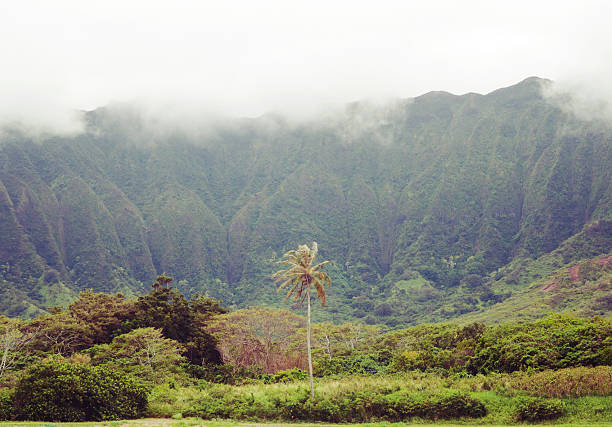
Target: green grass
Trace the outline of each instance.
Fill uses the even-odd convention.
[[[508,388],[514,377],[509,375],[481,376],[466,378],[444,378],[430,374],[418,373],[410,373],[402,376],[352,377],[337,379],[319,379],[315,384],[317,399],[335,400],[351,392],[376,394],[397,393],[406,393],[418,396],[424,396],[452,391],[460,391],[484,403],[488,410],[488,415],[479,419],[465,419],[460,423],[487,425],[516,423],[516,407],[518,400],[527,392]],[[171,418],[178,417],[199,407],[204,402],[217,401],[227,405],[239,404],[250,400],[263,409],[262,414],[272,414],[269,408],[274,406],[274,402],[305,393],[309,389],[306,381],[284,384],[254,384],[234,386],[207,384],[200,388],[192,387],[171,389],[166,387],[159,387],[153,391],[150,401],[150,412],[152,416]],[[612,423],[612,394],[602,396],[591,396],[562,399],[567,409],[566,414],[557,421],[562,423],[592,425],[604,425]],[[411,423],[423,424],[431,421],[410,418]],[[371,425],[390,425],[382,422]],[[457,423],[456,419],[449,423]]]
[[[299,381],[283,384],[250,384],[234,386],[201,382],[200,386],[181,387],[157,386],[150,396],[149,416],[154,418],[124,421],[77,423],[25,422],[0,422],[0,426],[80,426],[84,427],[103,426],[151,426],[156,427],[227,426],[282,425],[291,424],[281,418],[274,418],[274,402],[280,402],[308,393],[308,381]],[[402,375],[334,378],[317,379],[315,386],[318,401],[346,397],[348,393],[361,393],[362,399],[393,393],[402,393],[425,397],[434,394],[458,390],[483,403],[489,412],[485,417],[473,419],[469,418],[435,421],[413,418],[401,423],[375,422],[359,424],[365,426],[442,425],[484,425],[488,426],[517,424],[516,417],[517,402],[528,392],[523,390],[524,379],[531,378],[532,382],[547,383],[554,370],[533,374],[526,373],[482,375],[471,377],[441,377],[430,373],[410,372]],[[561,398],[567,410],[565,415],[555,421],[543,425],[588,426],[612,426],[612,394],[608,387],[590,386],[591,393],[584,387],[580,388],[582,397]],[[239,421],[218,419],[208,420],[183,416],[211,402],[235,407],[233,413],[242,414],[243,419]],[[583,377],[591,372],[592,376],[604,378],[609,372],[608,367],[593,368],[574,368],[562,370],[561,380]],[[542,390],[555,395],[567,389],[536,388],[542,397],[549,397]],[[322,424],[295,422],[303,426],[314,426]],[[261,412],[248,412],[254,407],[261,407]],[[591,394],[604,393],[600,397]],[[262,422],[260,416],[268,417]],[[251,408],[241,408],[241,404]]]

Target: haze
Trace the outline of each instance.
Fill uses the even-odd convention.
[[[271,110],[302,118],[335,105],[366,98],[413,97],[432,90],[444,90],[455,93],[476,92],[485,93],[535,75],[555,80],[558,90],[571,90],[580,96],[574,107],[612,117],[607,100],[612,98],[612,85],[608,82],[612,69],[611,3],[603,1],[562,2],[556,1],[426,1],[336,1],[287,2],[283,1],[238,2],[178,1],[104,1],[22,1],[3,5],[0,22],[0,121],[55,132],[73,132],[79,129],[74,111],[91,109],[114,102],[135,102],[177,115],[218,114],[236,116],[256,116]]]

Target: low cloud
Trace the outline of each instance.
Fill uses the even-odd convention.
[[[193,0],[84,2],[75,0],[9,2],[0,15],[0,125],[25,128],[36,135],[54,132],[71,135],[84,129],[78,113],[116,102],[143,104],[164,122],[190,126],[208,116],[254,117],[272,111],[301,121],[354,101],[371,98],[411,98],[436,89],[459,94],[470,92],[484,93],[519,82],[531,74],[560,82],[573,73],[609,70],[612,56],[606,49],[612,36],[609,20],[612,8],[608,1],[596,0],[564,4],[554,1],[517,0],[505,2],[433,0],[429,2],[339,0],[335,2],[316,0],[294,4],[278,0],[212,2]],[[609,108],[588,100],[602,92],[600,79],[569,91],[576,113],[590,118]]]
[[[543,94],[548,100],[551,103],[567,113],[574,115],[577,119],[588,121],[600,121],[612,126],[612,86],[608,81],[595,78],[584,78],[580,79],[576,78],[557,82],[552,82],[543,86]]]

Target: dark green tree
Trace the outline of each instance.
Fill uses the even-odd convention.
[[[122,294],[112,295],[104,293],[99,293],[88,290],[80,293],[79,298],[70,305],[68,309],[69,314],[80,322],[88,326],[94,343],[98,344],[111,342],[114,337],[128,331],[125,323],[135,318],[137,308],[135,299],[127,299]]]
[[[164,274],[157,277],[152,290],[149,294],[139,297],[137,304],[137,314],[134,323],[134,327],[151,327],[161,329],[165,337],[179,342],[186,346],[187,352],[186,356],[191,363],[199,365],[203,363],[221,363],[220,353],[216,349],[216,340],[204,330],[205,325],[211,316],[226,312],[220,305],[219,301],[207,296],[197,295],[189,302],[178,290],[166,285],[171,282],[172,278]]]

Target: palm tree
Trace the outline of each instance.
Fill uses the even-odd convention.
[[[321,271],[322,267],[331,262],[329,261],[324,261],[318,264],[314,265],[318,250],[317,242],[313,242],[311,249],[306,245],[300,245],[297,251],[293,250],[289,251],[283,255],[283,260],[276,263],[287,266],[286,269],[280,270],[273,274],[274,283],[280,283],[278,290],[288,289],[285,299],[286,301],[293,296],[296,303],[294,308],[300,307],[306,299],[307,305],[307,343],[308,361],[311,395],[311,400],[314,400],[314,391],[311,348],[311,285],[314,285],[317,293],[317,298],[321,300],[321,305],[324,306],[326,301],[325,285],[331,285],[331,280],[327,274]]]

